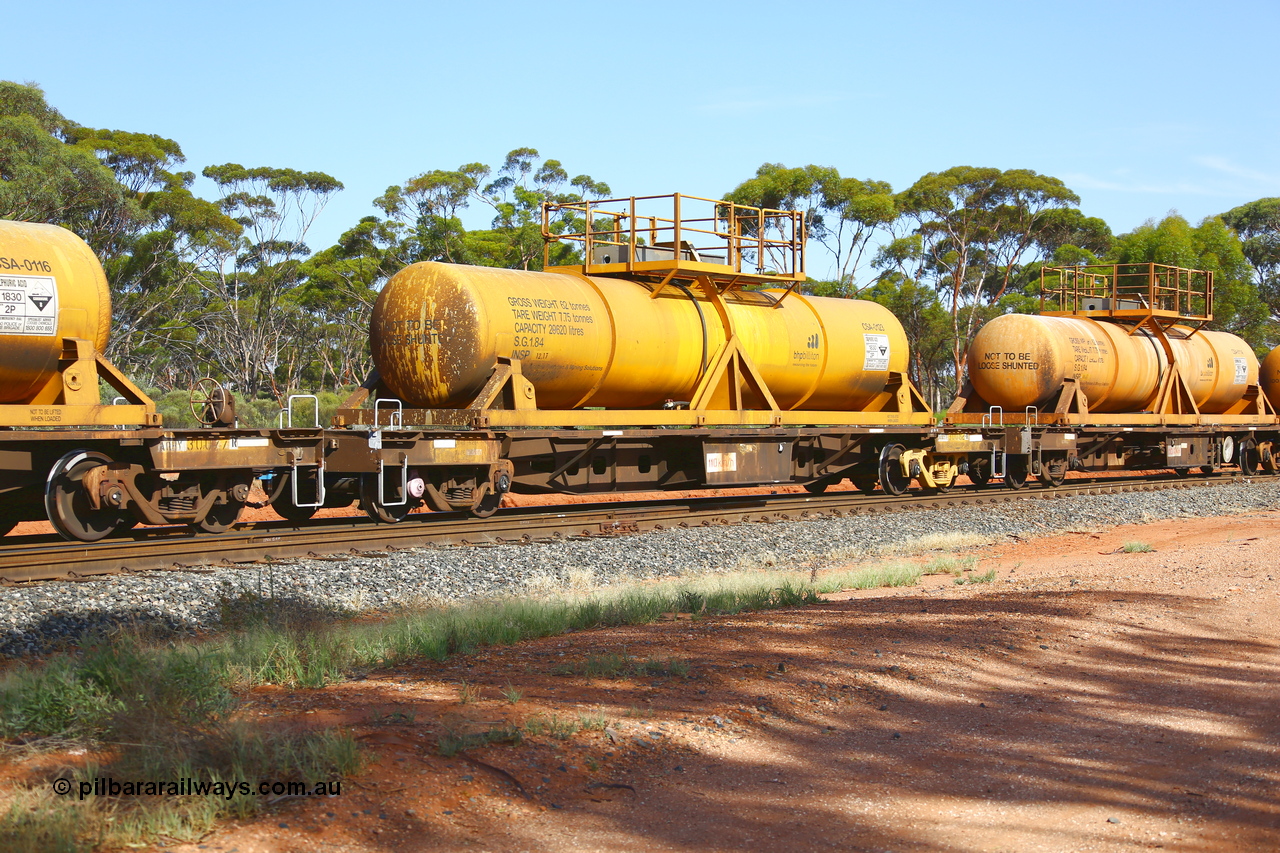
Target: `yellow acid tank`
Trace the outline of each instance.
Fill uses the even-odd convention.
[[[1280,346],[1270,352],[1262,361],[1259,373],[1259,383],[1265,395],[1273,407],[1280,409]]]
[[[1128,326],[1082,318],[1011,314],[995,318],[978,331],[968,353],[969,376],[975,391],[990,404],[1012,411],[1052,404],[1067,377],[1075,377],[1087,397],[1089,410],[1101,413],[1138,412],[1153,399],[1170,363],[1161,343],[1144,329],[1130,336]],[[1209,415],[1224,412],[1241,399],[1248,386],[1258,382],[1259,368],[1256,356],[1243,340],[1231,334],[1174,326],[1168,337],[1181,373],[1199,410]]]
[[[63,351],[63,337],[91,340],[100,353],[105,349],[109,336],[111,307],[107,280],[98,259],[88,245],[71,231],[52,225],[0,220],[0,403],[27,403],[57,373],[58,361]]]
[[[372,312],[371,335],[372,356],[387,387],[410,406],[436,408],[466,406],[484,385],[499,356],[520,358],[524,375],[533,383],[539,408],[607,407],[641,408],[690,399],[711,358],[726,341],[725,326],[714,304],[688,288],[669,286],[653,299],[651,287],[630,280],[420,262],[401,271],[384,288]],[[732,291],[724,296],[728,322],[782,409],[855,411],[885,387],[890,371],[906,371],[909,351],[902,327],[889,311],[875,302],[789,295],[778,304],[780,293]]]

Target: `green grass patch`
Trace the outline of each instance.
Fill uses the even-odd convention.
[[[590,654],[583,661],[560,664],[551,671],[555,675],[574,675],[599,678],[621,678],[655,676],[664,676],[687,677],[690,669],[687,661],[669,657],[665,659],[651,658],[640,660],[628,655],[625,649],[619,653],[611,653]]]
[[[567,740],[575,734],[586,727],[584,719],[581,715],[576,719],[564,717],[554,714],[549,715],[537,714],[527,719],[522,730],[530,736],[538,736],[547,735],[560,740]],[[604,728],[606,723],[599,728]]]
[[[589,677],[624,677],[629,674],[633,660],[625,651],[620,653],[589,654],[582,662],[570,662],[558,665],[551,671],[556,675],[583,675]]]
[[[978,557],[958,557],[950,555],[933,557],[922,565],[923,574],[950,574],[958,576],[975,568],[978,562]]]
[[[690,669],[688,662],[683,660],[669,657],[664,659],[649,658],[636,664],[633,669],[637,674],[652,676],[688,677]]]
[[[216,647],[187,645],[155,649],[136,636],[124,635],[88,639],[80,655],[57,657],[42,667],[17,667],[0,679],[0,735],[9,740],[78,739],[114,747],[108,764],[89,766],[65,774],[73,794],[51,797],[46,786],[18,791],[7,811],[0,812],[0,850],[67,850],[138,845],[160,837],[192,841],[207,832],[219,817],[252,815],[266,798],[239,789],[239,782],[255,785],[261,780],[301,781],[309,785],[339,779],[359,766],[357,745],[348,735],[331,732],[277,732],[230,719],[236,703],[226,660]],[[94,794],[98,780],[149,780],[165,783],[188,779],[198,784],[230,786],[234,793],[159,795],[155,792]]]
[[[1139,541],[1131,541],[1125,543],[1122,547],[1123,553],[1147,553],[1155,550],[1150,544]]]
[[[814,582],[814,588],[821,593],[828,593],[852,589],[869,589],[916,585],[923,575],[923,568],[919,564],[903,561],[876,565],[855,570],[824,573],[818,575]]]
[[[993,568],[982,574],[965,577],[955,578],[953,582],[957,585],[977,584],[990,583],[995,581],[996,577],[996,570]]]
[[[596,711],[587,713],[579,713],[578,718],[581,729],[585,731],[604,731],[608,725],[608,720],[603,711]]]
[[[498,743],[517,745],[522,743],[526,732],[517,726],[502,725],[477,733],[447,733],[439,737],[436,750],[444,757],[452,757],[463,751]]]
[[[944,551],[948,552],[985,546],[992,542],[989,537],[967,532],[940,532],[919,537],[915,539],[898,542],[884,548],[883,553],[906,556],[922,554],[933,551]]]

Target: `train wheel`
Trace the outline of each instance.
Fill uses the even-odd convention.
[[[809,494],[822,494],[827,490],[829,483],[820,480],[804,484],[803,487]]]
[[[1029,474],[1028,457],[1024,455],[1015,455],[1011,454],[1005,456],[1005,484],[1008,488],[1016,490],[1024,488],[1027,483]]]
[[[878,473],[874,465],[862,464],[852,470],[849,477],[854,486],[865,495],[872,495],[876,490],[878,479]]]
[[[406,518],[417,502],[410,498],[401,506],[387,506],[383,504],[382,497],[379,493],[379,484],[377,474],[363,474],[360,478],[360,493],[359,500],[361,507],[370,518],[381,523],[398,523]]]
[[[968,460],[969,466],[967,475],[972,483],[977,487],[984,488],[989,485],[991,474],[991,461],[989,456],[984,454],[974,454]]]
[[[229,475],[225,477],[202,477],[201,486],[202,498],[218,491],[224,502],[212,504],[203,518],[195,522],[190,526],[201,532],[217,534],[224,533],[235,525],[245,505],[252,481],[252,477],[242,476],[236,479]]]
[[[904,494],[910,486],[910,477],[903,473],[900,458],[905,448],[899,444],[885,446],[880,455],[879,477],[880,483],[886,493],[895,496]]]
[[[1262,468],[1261,458],[1256,444],[1251,440],[1244,440],[1239,443],[1238,448],[1240,469],[1245,476],[1256,476]]]
[[[270,506],[273,511],[282,518],[296,524],[302,523],[313,517],[319,507],[314,506],[298,507],[293,504],[291,484],[289,480],[292,475],[288,473],[279,474],[281,481],[278,486],[276,495]]]
[[[86,476],[94,476],[89,473],[110,463],[110,458],[100,453],[87,451],[74,451],[65,455],[55,463],[48,476],[45,493],[45,508],[49,519],[59,534],[69,540],[89,542],[97,541],[111,534],[120,524],[124,517],[121,510],[104,506],[93,508],[84,487]]]
[[[1041,478],[1046,485],[1052,487],[1061,486],[1065,480],[1068,466],[1068,460],[1066,454],[1055,453],[1042,459],[1042,471]]]
[[[243,502],[236,501],[229,497],[225,503],[214,503],[203,518],[192,526],[203,532],[216,534],[225,532],[235,525],[244,506]]]
[[[479,493],[471,510],[472,515],[483,518],[493,515],[499,508],[503,495],[510,489],[511,481],[507,473],[502,472],[497,475],[494,484],[484,483],[479,487]]]
[[[479,494],[471,510],[471,514],[480,518],[486,518],[491,516],[498,510],[501,500],[501,494],[494,492],[489,484],[485,483],[478,489]]]
[[[291,499],[283,496],[279,501],[271,504],[272,510],[283,519],[295,523],[302,523],[312,518],[319,507],[298,507],[293,505]]]
[[[1280,464],[1277,464],[1277,459],[1274,454],[1272,442],[1268,441],[1257,446],[1261,467],[1266,473],[1271,475],[1280,474]]]

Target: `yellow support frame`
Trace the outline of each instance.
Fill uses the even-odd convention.
[[[403,409],[400,423],[404,428],[432,426],[485,429],[629,427],[633,428],[688,427],[929,426],[935,423],[932,411],[904,373],[891,373],[885,389],[860,411],[784,411],[779,408],[773,395],[734,336],[714,356],[687,409],[538,409],[535,388],[522,373],[519,360],[500,358],[484,387],[468,406],[452,409]],[[337,410],[335,426],[367,426],[390,425],[391,410],[383,409],[386,420],[373,410],[360,408],[381,383],[376,373]]]
[[[57,370],[26,404],[0,404],[0,427],[57,427],[78,426],[119,427],[160,426],[161,419],[152,400],[97,351],[92,341],[79,338],[65,338]],[[102,404],[99,390],[99,379],[103,380],[127,401],[125,405]]]

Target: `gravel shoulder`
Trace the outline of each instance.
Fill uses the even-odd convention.
[[[418,666],[386,670],[320,691],[256,689],[244,715],[266,726],[347,726],[362,740],[372,764],[337,797],[282,801],[251,822],[229,825],[196,844],[157,847],[173,851],[694,850],[780,849],[1026,851],[1267,850],[1280,848],[1280,548],[1280,490],[1271,484],[1108,496],[788,525],[759,525],[538,547],[475,549],[465,567],[458,549],[401,554],[343,569],[368,589],[420,564],[506,577],[521,571],[563,587],[588,568],[595,583],[639,569],[657,576],[759,561],[809,569],[850,563],[893,540],[953,529],[990,537],[971,576],[995,569],[995,582],[957,585],[950,575],[930,576],[918,587],[843,593],[808,608],[575,633]],[[437,754],[439,738],[552,719],[604,719],[606,727],[559,738],[546,732],[450,758]],[[624,650],[629,656],[687,661],[688,675],[616,678],[557,675],[565,665]],[[321,581],[297,571],[290,580],[301,591]],[[1132,541],[1154,550],[1126,553]]]
[[[294,600],[302,608],[372,613],[500,595],[536,594],[637,580],[683,577],[752,568],[824,569],[868,559],[940,532],[962,534],[975,542],[999,542],[1109,524],[1147,522],[1161,519],[1226,515],[1280,506],[1280,482],[1262,481],[1256,483],[1012,502],[980,507],[922,510],[785,523],[665,530],[640,536],[583,538],[548,543],[408,549],[375,556],[336,557],[237,567],[212,566],[194,571],[160,571],[92,579],[79,583],[42,583],[0,588],[0,659],[38,654],[75,641],[86,632],[126,625],[156,634],[196,635],[219,629],[225,603],[244,595]]]

